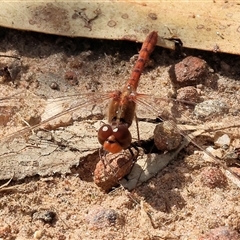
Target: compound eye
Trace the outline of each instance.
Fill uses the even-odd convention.
[[[124,149],[128,148],[130,146],[132,139],[131,133],[130,132],[127,126],[125,125],[119,125],[119,126],[113,129],[113,133],[112,133],[116,140],[121,146]]]
[[[101,145],[103,145],[106,140],[112,135],[113,135],[113,133],[112,126],[108,124],[106,124],[102,126],[98,131],[98,140]]]

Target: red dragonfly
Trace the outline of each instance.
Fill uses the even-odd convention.
[[[112,98],[109,108],[108,120],[109,124],[105,124],[101,126],[98,132],[98,141],[102,144],[104,149],[112,153],[117,153],[130,147],[132,141],[132,137],[129,129],[135,116],[136,103],[146,107],[150,107],[154,113],[158,113],[158,110],[145,101],[149,96],[144,94],[140,94],[136,92],[141,74],[148,59],[156,44],[158,36],[156,31],[154,31],[149,34],[144,42],[140,51],[139,56],[131,75],[124,87],[122,91],[117,91],[96,95],[95,93],[91,94],[87,94],[88,100],[87,104],[96,104],[101,101]],[[30,127],[26,127],[7,136],[7,138],[18,137],[36,129],[45,125],[45,127],[53,120],[68,113],[72,113],[85,106],[86,106],[86,101],[84,97],[78,97],[74,100],[75,96],[68,96],[66,97],[61,97],[57,99],[53,99],[54,104],[65,104],[64,109],[59,111],[55,114],[53,109],[51,108],[52,114],[40,122]],[[155,102],[165,100],[162,98],[152,98]],[[2,101],[11,100],[11,97],[7,97],[6,99],[2,99]],[[209,152],[209,155],[219,162],[218,159],[214,158]],[[12,98],[17,99],[15,94]],[[176,128],[174,123],[172,127]],[[191,141],[189,137],[186,140]],[[177,131],[180,132],[179,128]],[[117,178],[118,181],[119,176]]]
[[[147,61],[155,46],[157,42],[158,37],[157,32],[154,31],[149,34],[144,42],[140,51],[138,59],[135,65],[131,75],[129,79],[126,83],[122,91],[116,91],[111,94],[112,101],[109,106],[108,120],[110,124],[103,125],[99,130],[98,134],[98,138],[99,142],[103,145],[103,148],[112,153],[116,153],[121,151],[122,149],[126,149],[130,146],[132,139],[131,134],[128,129],[131,125],[135,114],[136,102],[140,95],[136,92],[141,74]]]

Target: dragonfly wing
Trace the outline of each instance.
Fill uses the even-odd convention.
[[[10,97],[2,97],[0,100],[0,109],[6,107],[10,109],[13,107],[18,110],[10,114],[5,126],[2,126],[2,132],[6,135],[1,137],[0,160],[1,164],[0,173],[0,179],[10,179],[13,175],[17,179],[38,174],[44,176],[58,172],[63,174],[69,172],[72,167],[79,164],[80,159],[93,154],[99,146],[96,135],[97,130],[100,125],[99,121],[95,115],[101,111],[95,108],[94,103],[99,103],[109,98],[109,93],[97,94],[76,95],[46,100],[42,99],[35,95],[25,91],[24,93],[15,94]],[[39,100],[43,109],[38,108],[41,121],[32,126],[26,126],[27,121],[23,121],[29,113],[28,108],[34,107],[28,102],[29,98],[31,103],[36,105]],[[73,120],[72,124],[63,129],[48,130],[44,130],[46,125],[57,126],[49,123],[59,118],[59,127],[64,126],[63,119],[68,114]],[[6,125],[8,125],[12,132],[6,132]],[[89,120],[90,116],[95,116],[95,120]],[[19,110],[25,110],[26,116]],[[4,116],[3,110],[1,115]],[[27,136],[25,139],[23,136]]]
[[[28,134],[39,128],[52,129],[67,126],[72,124],[74,120],[79,120],[90,119],[94,116],[101,115],[102,119],[104,115],[103,107],[104,109],[104,100],[111,98],[109,93],[96,94],[74,95],[45,100],[27,91],[11,98],[4,98],[0,99],[1,109],[8,108],[10,113],[5,117],[3,110],[2,113],[2,118],[6,118],[10,120],[1,126],[1,142],[7,141],[7,139],[11,139]],[[8,128],[12,130],[7,131]],[[98,103],[97,107],[94,106]]]
[[[74,95],[57,98],[48,100],[45,110],[41,117],[43,122],[47,124],[49,129],[54,129],[60,126],[64,126],[72,124],[72,122],[78,120],[78,121],[86,119],[102,119],[104,116],[107,102],[105,101],[110,99],[110,93],[88,93],[90,94]]]

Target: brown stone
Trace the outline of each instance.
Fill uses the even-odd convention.
[[[199,96],[198,92],[196,88],[192,86],[186,86],[188,87],[183,87],[177,90],[177,100],[184,101],[182,102],[186,101],[190,103],[194,103],[198,102],[199,98]]]
[[[173,82],[180,84],[184,86],[189,85],[195,85],[201,82],[206,78],[209,71],[208,72],[208,67],[206,62],[198,57],[188,56],[180,62],[174,65],[172,65],[169,71],[170,77]]]
[[[240,235],[235,231],[232,230],[227,227],[219,227],[214,229],[213,229],[208,232],[199,238],[198,240],[238,240],[240,239]]]

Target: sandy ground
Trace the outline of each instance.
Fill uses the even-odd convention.
[[[0,39],[0,50],[2,54],[21,56],[21,60],[2,57],[1,65],[1,86],[2,97],[14,95],[11,99],[1,99],[1,113],[0,117],[2,138],[0,159],[1,165],[0,212],[0,239],[181,239],[198,239],[212,229],[225,226],[228,231],[240,232],[239,180],[234,181],[219,163],[206,156],[193,144],[189,144],[171,163],[152,178],[130,192],[121,186],[108,193],[101,191],[93,181],[93,174],[99,155],[96,133],[101,120],[105,119],[105,103],[98,105],[101,92],[120,88],[128,78],[141,45],[129,42],[96,40],[76,38],[75,39],[2,29]],[[240,111],[238,94],[240,90],[239,69],[240,60],[239,56],[190,50],[184,50],[184,54],[198,56],[205,60],[209,66],[208,76],[204,80],[196,85],[202,101],[211,99],[227,103],[229,112],[201,120],[193,116],[192,109],[185,108],[178,122],[202,130],[201,137],[195,141],[204,148],[214,145],[214,138],[225,133],[230,137],[229,146],[216,147],[220,157],[238,147],[240,137],[238,121]],[[169,50],[156,48],[146,69],[142,75],[139,92],[153,94],[157,97],[174,96],[174,90],[178,87],[170,81],[168,71],[172,64],[179,62],[181,58]],[[9,135],[23,128],[23,120],[31,124],[37,123],[48,105],[46,99],[77,94],[80,106],[72,118],[61,119],[61,123],[53,123],[52,126],[61,128],[50,131],[37,131],[29,138],[23,138],[27,132],[14,134],[10,140]],[[141,138],[146,139],[153,134],[154,126],[144,127],[140,125]],[[148,118],[152,113],[140,108],[137,116]],[[233,158],[228,165],[232,167],[239,167],[237,160]],[[13,180],[6,186],[2,185],[13,176]],[[136,131],[133,123],[133,137],[136,141]],[[236,239],[228,237],[215,239]],[[223,159],[220,164],[226,165]],[[139,158],[146,157],[142,153]]]

